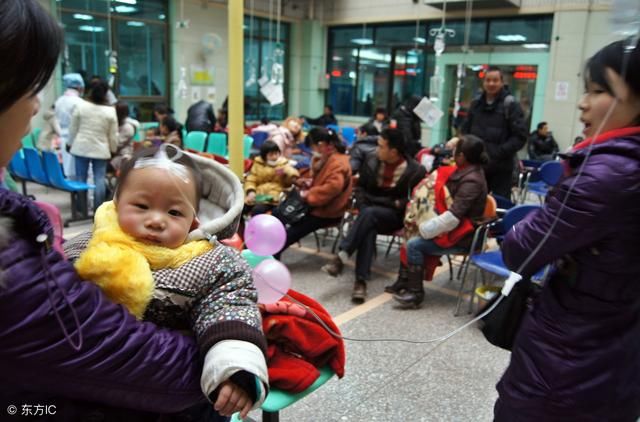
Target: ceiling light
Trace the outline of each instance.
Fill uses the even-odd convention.
[[[78,29],[81,31],[90,32],[104,32],[105,28],[104,27],[96,26],[85,25],[81,25]]]
[[[350,40],[352,41],[350,42],[360,45],[369,45],[373,44],[373,40],[369,38],[355,38]]]
[[[544,43],[532,43],[530,44],[523,44],[524,49],[525,48],[532,49],[544,49],[549,47],[549,45]]]
[[[426,43],[426,39],[422,37],[415,37],[414,36],[413,41],[421,44],[425,44]]]
[[[127,26],[136,27],[141,27],[145,26],[145,23],[137,21],[127,21]]]
[[[93,20],[93,17],[90,15],[85,14],[81,14],[75,13],[77,14],[73,14],[73,18],[80,20],[84,20],[86,21]]]
[[[166,18],[166,15],[164,14],[159,14],[158,17],[158,19],[163,20],[167,19]]]
[[[133,13],[138,11],[137,7],[123,5],[119,5],[114,7],[114,10],[119,13]]]
[[[137,0],[115,0],[116,2],[128,4],[134,5],[137,4]]]
[[[334,61],[341,61],[344,59],[340,56],[333,56],[332,59]]]
[[[496,36],[497,39],[504,42],[513,42],[526,41],[527,38],[525,36],[518,34],[510,34],[506,35],[500,35]]]

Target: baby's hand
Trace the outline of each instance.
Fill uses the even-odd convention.
[[[249,395],[246,391],[228,379],[222,383],[219,390],[218,397],[214,405],[214,409],[223,416],[230,416],[236,412],[240,412],[240,418],[245,419],[253,404]]]

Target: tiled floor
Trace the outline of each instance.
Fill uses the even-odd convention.
[[[311,395],[281,412],[281,421],[491,421],[493,404],[497,396],[495,385],[508,363],[509,354],[487,343],[476,327],[472,326],[444,343],[418,345],[396,342],[346,341],[347,357],[346,373],[343,379],[333,379]],[[363,305],[353,305],[349,299],[353,280],[353,265],[346,267],[343,275],[334,279],[319,270],[329,257],[331,242],[327,241],[320,254],[316,252],[314,240],[311,236],[303,240],[301,247],[295,246],[283,254],[283,263],[287,265],[293,276],[293,287],[321,302],[334,317],[344,336],[356,339],[397,338],[415,340],[424,340],[441,336],[470,320],[469,316],[454,317],[456,282],[450,282],[446,265],[440,268],[434,281],[427,284],[427,296],[422,308],[415,310],[402,310],[397,308],[390,295],[383,292],[383,286],[394,278],[399,258],[397,248],[393,248],[388,258],[383,257],[387,245],[380,244],[369,286],[368,299]],[[69,194],[29,184],[29,193],[58,206],[64,218],[70,217]],[[90,229],[90,222],[73,224],[65,230],[65,238]],[[261,420],[260,411],[249,414],[253,420]]]

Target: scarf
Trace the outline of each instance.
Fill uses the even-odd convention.
[[[212,249],[212,245],[206,240],[189,242],[175,249],[143,243],[122,231],[118,224],[116,208],[113,201],[108,201],[99,207],[95,214],[93,235],[86,249],[75,262],[75,268],[83,279],[92,281],[98,285],[110,299],[125,306],[133,314],[140,320],[152,298],[155,285],[151,271],[167,268],[177,268],[194,258]]]

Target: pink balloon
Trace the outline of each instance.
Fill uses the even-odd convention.
[[[248,248],[257,255],[264,256],[276,254],[284,247],[286,240],[286,231],[282,223],[276,218],[267,214],[260,214],[250,219],[246,226],[244,234],[244,241]]]
[[[269,259],[259,263],[253,270],[253,276],[254,284],[258,292],[258,302],[264,304],[274,303],[281,299],[291,286],[291,276],[286,266],[274,259]]]

